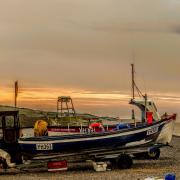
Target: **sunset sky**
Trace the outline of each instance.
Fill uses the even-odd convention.
[[[136,74],[136,81],[142,91],[148,93],[150,97],[156,101],[160,112],[180,112],[180,1],[178,0],[106,0],[32,0],[28,1],[20,0],[0,0],[0,104],[13,105],[13,85],[15,80],[19,80],[20,91],[18,99],[18,105],[22,107],[50,110],[56,110],[56,100],[58,96],[65,95],[70,95],[74,100],[76,108],[81,112],[87,112],[100,115],[124,116],[129,115],[130,111],[128,104],[131,94],[131,69],[130,64],[135,62]]]

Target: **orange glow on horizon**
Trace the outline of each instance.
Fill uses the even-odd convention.
[[[123,93],[117,92],[99,92],[87,91],[82,89],[78,89],[46,88],[21,88],[18,97],[18,106],[23,107],[39,109],[48,110],[56,110],[56,102],[58,96],[71,96],[77,109],[83,112],[95,113],[99,113],[103,114],[103,112],[107,113],[120,112],[123,108],[123,111],[127,110],[128,104],[131,97],[129,94],[122,92]],[[153,97],[156,103],[161,106],[163,110],[169,107],[172,109],[174,104],[180,104],[180,94],[162,94],[154,93],[149,97]],[[14,101],[14,93],[13,89],[7,88],[1,88],[0,93],[0,104],[7,105],[13,105]]]
[[[72,98],[89,99],[108,99],[115,100],[119,99],[124,100],[130,99],[130,96],[126,94],[112,93],[104,93],[94,92],[83,90],[76,89],[74,90],[65,89],[51,88],[24,88],[22,89],[21,89],[18,95],[19,102],[20,101],[24,101],[43,100],[53,100],[60,96],[71,96]],[[0,95],[1,101],[10,101],[14,95],[13,93],[14,93],[12,89],[8,88],[5,88],[0,90]]]

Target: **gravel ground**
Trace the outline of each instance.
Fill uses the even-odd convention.
[[[166,173],[171,172],[172,174],[172,172],[176,174],[177,180],[180,180],[180,137],[173,137],[172,143],[170,144],[174,147],[173,148],[169,147],[163,148],[161,150],[161,156],[159,160],[134,160],[134,163],[132,168],[127,170],[115,170],[103,172],[96,172],[90,167],[89,166],[76,169],[72,168],[72,169],[66,172],[57,173],[39,172],[30,172],[16,173],[12,172],[4,173],[0,170],[0,179],[7,180],[5,179],[14,180],[30,180],[41,179],[45,180],[50,179],[54,180],[59,179],[70,179],[81,180],[79,179],[87,180],[91,179],[92,180],[103,179],[107,180],[111,179],[116,180],[143,180],[147,177],[152,176],[156,177],[163,178]]]

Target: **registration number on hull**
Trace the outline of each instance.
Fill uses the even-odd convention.
[[[158,131],[158,127],[153,127],[155,128],[152,128],[147,131],[147,135],[151,135],[157,133]]]
[[[53,150],[53,144],[48,143],[45,143],[41,144],[36,144],[36,150]]]

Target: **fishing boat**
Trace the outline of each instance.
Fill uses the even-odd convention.
[[[141,112],[141,122],[136,122],[136,118],[132,117],[132,122],[125,125],[128,126],[121,126],[117,125],[109,130],[103,128],[102,131],[95,132],[90,130],[85,133],[71,134],[64,135],[60,136],[51,136],[29,137],[23,137],[19,139],[19,145],[22,153],[32,155],[30,156],[41,154],[65,153],[82,152],[91,152],[95,150],[100,152],[105,149],[110,150],[123,149],[143,147],[144,146],[149,147],[155,144],[168,144],[171,142],[173,131],[173,125],[176,118],[176,114],[169,115],[165,114],[161,117],[158,112],[155,104],[152,100],[148,99],[147,94],[143,95],[138,88],[135,83],[134,78],[134,65],[132,65],[132,98],[130,104],[134,105],[140,108]],[[136,99],[134,94],[135,88],[141,96],[142,98]]]
[[[131,126],[128,129],[110,131],[98,133],[80,134],[75,134],[60,136],[45,136],[39,137],[19,138],[19,144],[21,148],[21,152],[26,153],[34,154],[43,153],[61,153],[79,151],[83,151],[92,149],[96,149],[100,150],[106,148],[123,148],[136,147],[144,145],[149,146],[155,143],[169,143],[171,139],[172,132],[168,130],[170,130],[172,126],[173,119],[175,119],[175,114],[158,122],[156,122],[150,125],[145,124],[143,125],[139,125],[135,127]]]

